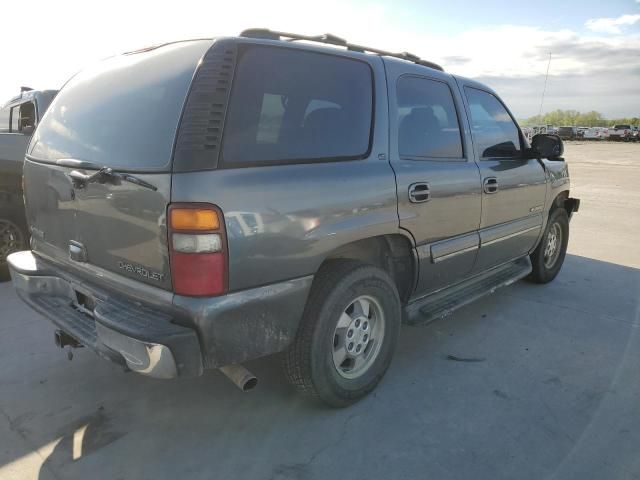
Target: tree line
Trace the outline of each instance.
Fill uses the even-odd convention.
[[[519,120],[520,125],[525,126],[542,125],[565,126],[599,126],[608,127],[617,124],[621,124],[640,125],[640,117],[609,119],[604,118],[600,112],[594,111],[585,112],[585,113],[574,110],[559,110],[548,112],[541,116],[537,115],[523,120]]]

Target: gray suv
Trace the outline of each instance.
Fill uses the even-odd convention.
[[[570,217],[580,203],[569,197],[569,177],[559,137],[538,134],[529,146],[507,108],[495,92],[480,83],[446,73],[439,66],[407,53],[396,54],[353,44],[331,35],[312,37],[253,28],[236,37],[176,42],[114,57],[73,77],[57,96],[34,135],[25,160],[24,179],[32,249],[9,256],[12,280],[21,298],[57,325],[56,339],[59,346],[86,346],[136,372],[160,378],[201,375],[207,369],[219,369],[245,390],[257,381],[241,363],[282,351],[288,377],[298,389],[334,406],[346,406],[373,390],[389,366],[401,323],[426,323],[445,316],[458,307],[524,277],[540,283],[550,282],[561,268],[567,247]]]
[[[26,248],[28,244],[28,231],[26,223],[22,189],[22,168],[25,154],[31,135],[56,93],[53,89],[38,91],[22,86],[20,95],[12,98],[0,108],[0,276],[6,276],[6,257],[12,252]]]

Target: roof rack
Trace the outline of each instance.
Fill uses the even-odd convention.
[[[344,47],[351,51],[366,53],[371,53],[398,58],[441,71],[445,71],[439,64],[422,59],[416,55],[406,52],[396,53],[359,45],[349,43],[344,39],[331,34],[325,34],[314,36],[303,35],[269,30],[270,29],[253,28],[245,30],[240,33],[241,37],[272,40],[294,41],[301,40],[316,42]]]

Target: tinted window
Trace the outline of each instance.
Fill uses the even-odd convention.
[[[223,161],[228,164],[263,162],[319,160],[335,158],[361,158],[367,153],[369,146],[372,112],[372,77],[370,67],[362,62],[330,55],[281,48],[253,47],[243,53],[238,63],[224,132]]]
[[[167,168],[170,162],[175,135],[185,98],[198,61],[212,43],[207,41],[177,43],[138,53],[116,56],[99,63],[74,76],[57,95],[42,120],[31,144],[31,155],[37,158],[49,160],[68,158],[90,161],[102,165],[133,170]]]
[[[0,109],[0,133],[5,133],[9,132],[10,114],[10,109],[8,108],[2,108],[4,109]]]
[[[503,105],[494,95],[473,88],[465,87],[465,91],[470,108],[472,137],[478,151],[481,157],[515,157],[520,155],[521,146],[518,128]]]
[[[400,157],[455,158],[461,158],[463,154],[459,125],[452,94],[447,84],[438,81],[414,77],[402,77],[397,85],[398,121],[398,148]]]
[[[31,134],[35,125],[35,107],[34,103],[30,102],[26,102],[20,106],[20,110],[19,131],[21,132],[25,131],[25,133]]]

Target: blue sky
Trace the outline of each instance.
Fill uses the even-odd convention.
[[[595,18],[617,17],[626,13],[640,13],[639,3],[632,0],[597,0],[563,1],[559,0],[513,1],[492,0],[471,2],[463,0],[429,1],[406,0],[392,3],[398,10],[389,12],[393,22],[406,25],[413,29],[424,29],[443,35],[460,32],[470,28],[496,26],[505,24],[535,26],[552,29],[570,28],[579,31],[588,32],[584,25],[587,20]],[[367,6],[370,2],[362,1],[357,3]],[[636,31],[640,30],[640,24],[636,24]]]
[[[4,18],[24,18],[28,11],[29,34],[25,36],[24,23],[17,21],[3,23],[4,38],[20,40],[0,42],[0,55],[3,65],[0,81],[0,103],[17,93],[21,84],[39,88],[60,88],[68,78],[80,69],[104,57],[170,40],[219,35],[234,35],[248,27],[262,27],[311,34],[330,32],[354,42],[389,50],[408,51],[440,63],[450,72],[479,79],[497,90],[520,119],[538,113],[549,51],[553,54],[543,112],[556,109],[597,110],[607,117],[640,116],[640,0],[522,1],[396,0],[392,1],[330,0],[307,2],[300,0],[243,1],[187,0],[174,1],[140,0],[112,0],[100,3],[83,0],[30,0],[28,10],[20,2],[5,2],[1,10]]]

